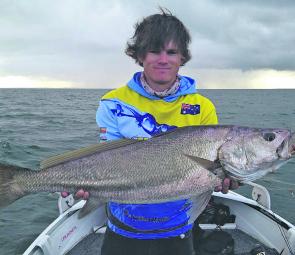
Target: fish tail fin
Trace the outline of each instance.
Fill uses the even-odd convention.
[[[16,200],[24,196],[24,192],[21,187],[14,178],[15,175],[18,171],[16,167],[4,165],[0,164],[0,208],[6,206],[10,204]]]

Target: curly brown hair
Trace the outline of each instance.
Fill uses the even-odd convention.
[[[161,7],[160,9],[162,13],[158,14],[151,15],[143,19],[142,21],[135,24],[135,32],[133,36],[127,44],[127,47],[125,51],[126,54],[134,59],[136,63],[142,66],[140,59],[144,59],[148,51],[159,51],[163,49],[166,44],[172,41],[176,44],[179,50],[183,57],[182,65],[189,61],[191,57],[190,52],[188,48],[189,43],[191,42],[191,38],[188,30],[179,19],[172,15],[170,11],[164,11]]]

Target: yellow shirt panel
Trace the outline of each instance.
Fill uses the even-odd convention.
[[[172,102],[167,102],[161,99],[157,100],[152,100],[143,96],[132,90],[127,86],[125,86],[109,92],[102,99],[117,99],[136,108],[142,112],[150,113],[154,116],[158,123],[177,126],[179,127],[193,125],[211,125],[218,124],[218,121],[214,105],[210,100],[203,96],[199,94],[190,94],[181,96],[176,100]],[[200,105],[200,113],[196,114],[182,114],[182,104],[192,105]]]

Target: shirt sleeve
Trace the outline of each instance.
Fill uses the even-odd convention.
[[[119,131],[117,120],[115,116],[112,112],[109,103],[107,105],[104,101],[100,101],[99,107],[98,107],[96,115],[96,121],[98,125],[99,129],[100,142],[111,140],[115,140],[123,138],[123,137]]]

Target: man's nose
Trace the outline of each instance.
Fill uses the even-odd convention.
[[[161,51],[159,55],[159,60],[158,58],[159,63],[167,63],[168,61],[168,55],[166,51]]]

